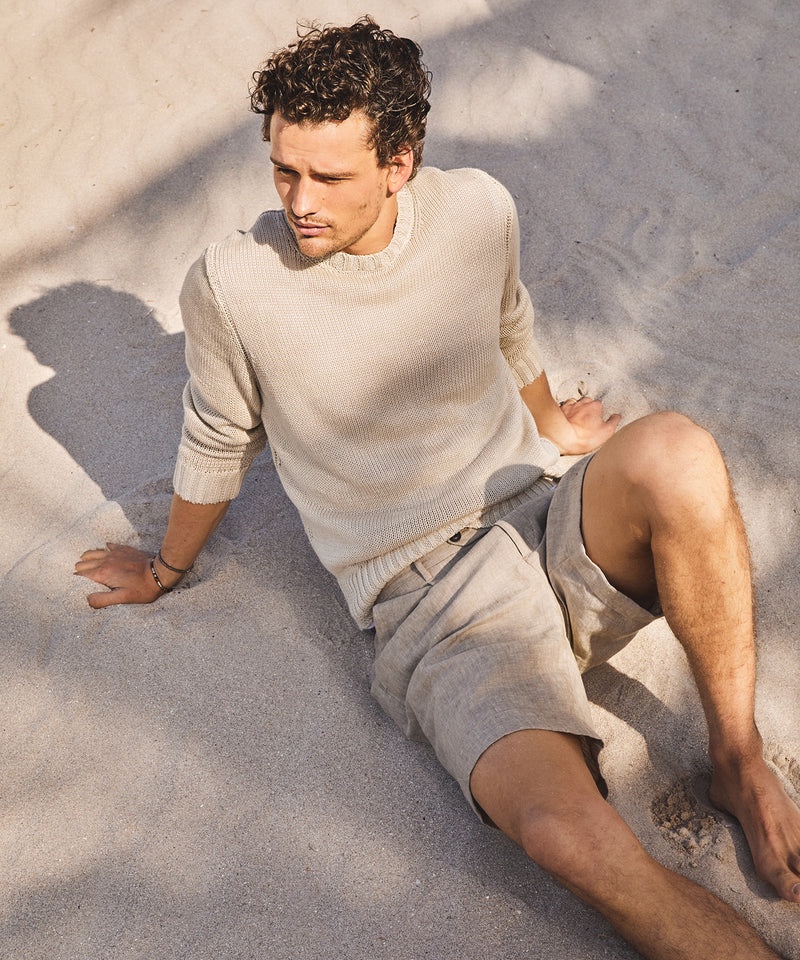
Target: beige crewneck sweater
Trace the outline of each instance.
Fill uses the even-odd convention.
[[[238,232],[210,248],[189,272],[181,296],[190,378],[184,394],[185,422],[174,479],[175,491],[188,502],[211,503],[234,498],[251,463],[268,439],[276,469],[320,560],[337,578],[356,622],[367,627],[376,596],[392,576],[464,526],[491,522],[548,486],[542,473],[558,459],[554,445],[540,438],[518,391],[543,369],[532,336],[533,307],[519,279],[519,231],[513,202],[505,189],[482,171],[423,169],[398,195],[398,219],[390,246],[377,254],[360,256],[338,253],[316,261],[300,254],[282,210],[265,212],[249,232]]]

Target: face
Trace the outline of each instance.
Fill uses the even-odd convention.
[[[410,150],[400,154],[387,167],[378,166],[376,150],[368,145],[370,130],[369,122],[361,112],[354,112],[342,123],[290,124],[277,111],[270,121],[271,158],[275,184],[300,251],[308,257],[321,258],[340,251],[360,255],[375,253],[385,248],[391,240],[397,213],[396,194],[409,178],[414,156]]]

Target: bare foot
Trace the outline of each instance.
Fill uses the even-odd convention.
[[[783,899],[800,904],[800,810],[787,795],[779,780],[761,757],[727,767],[715,764],[709,794],[711,802],[721,810],[735,817],[743,828],[759,877],[772,885]]]

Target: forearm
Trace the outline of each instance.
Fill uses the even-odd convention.
[[[561,454],[570,453],[575,443],[575,433],[574,429],[564,414],[562,409],[553,397],[546,373],[542,372],[534,381],[521,389],[520,394],[533,417],[540,436],[547,438],[557,446]]]
[[[197,504],[186,501],[176,494],[173,497],[167,529],[161,545],[161,557],[169,566],[181,570],[190,568],[227,511],[230,501],[211,504]],[[180,577],[157,560],[159,576],[165,586],[172,586]]]

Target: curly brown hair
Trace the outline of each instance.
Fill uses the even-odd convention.
[[[259,71],[253,74],[254,86],[251,90],[251,109],[263,115],[262,138],[269,142],[271,117],[276,110],[289,122],[315,124],[344,121],[354,111],[362,111],[371,123],[372,133],[369,146],[376,149],[379,166],[388,166],[394,156],[410,148],[414,155],[413,176],[421,163],[427,116],[429,110],[430,76],[421,59],[422,50],[414,41],[396,36],[392,31],[380,28],[370,16],[364,16],[348,27],[310,25],[298,40],[275,52]]]

